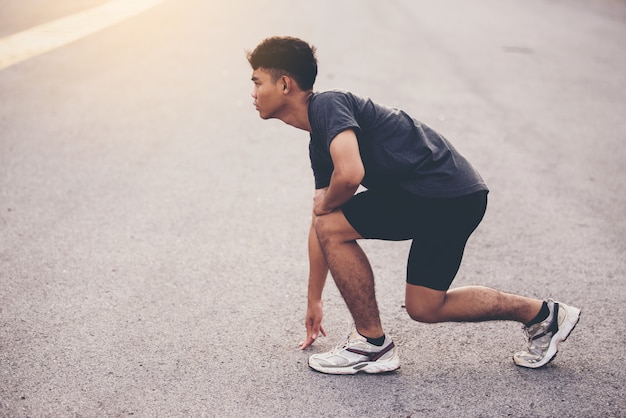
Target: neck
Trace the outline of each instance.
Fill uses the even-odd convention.
[[[306,131],[311,132],[311,128],[308,115],[308,111],[309,101],[313,93],[314,92],[310,91],[303,91],[293,98],[293,102],[289,105],[289,111],[278,119],[289,125]]]

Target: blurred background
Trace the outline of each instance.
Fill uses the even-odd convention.
[[[45,41],[95,24],[80,19],[27,43],[16,43],[15,35],[36,33],[34,28],[104,6],[113,14],[124,2],[89,0],[0,0],[0,51],[27,53],[30,58],[0,69],[0,416],[559,416],[619,416],[623,415],[624,349],[626,214],[626,3],[622,0],[479,0],[470,4],[459,0],[231,1],[165,0],[62,46],[45,51]],[[553,297],[583,308],[582,321],[551,365],[535,372],[514,367],[510,356],[525,343],[516,323],[424,325],[410,321],[403,308],[405,263],[409,243],[363,242],[373,266],[384,327],[401,348],[402,370],[386,376],[327,377],[308,370],[307,355],[330,349],[350,327],[350,317],[330,278],[325,292],[326,328],[330,333],[306,353],[296,349],[304,334],[307,272],[306,243],[313,191],[307,134],[275,121],[261,121],[253,107],[247,51],[272,34],[302,37],[317,47],[320,70],[316,90],[342,88],[404,110],[443,133],[480,171],[491,190],[487,216],[468,244],[464,263],[454,285],[481,284],[540,298]]]

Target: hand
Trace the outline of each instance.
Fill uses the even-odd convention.
[[[318,302],[309,302],[307,312],[305,323],[307,335],[305,340],[299,343],[300,350],[303,350],[311,346],[319,336],[320,332],[323,336],[327,336],[324,328],[321,324],[323,316],[322,300]]]
[[[335,208],[325,208],[323,204],[324,202],[324,198],[328,189],[326,188],[317,190],[314,196],[313,212],[317,216],[321,216],[332,212]]]

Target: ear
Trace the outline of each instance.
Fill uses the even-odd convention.
[[[292,87],[292,81],[290,77],[283,75],[280,79],[279,81],[283,92],[283,94],[288,94],[290,91]]]

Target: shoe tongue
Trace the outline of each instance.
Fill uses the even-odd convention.
[[[349,338],[350,341],[360,341],[365,342],[367,341],[366,337],[365,337],[358,333],[356,327],[354,327],[351,332]]]

